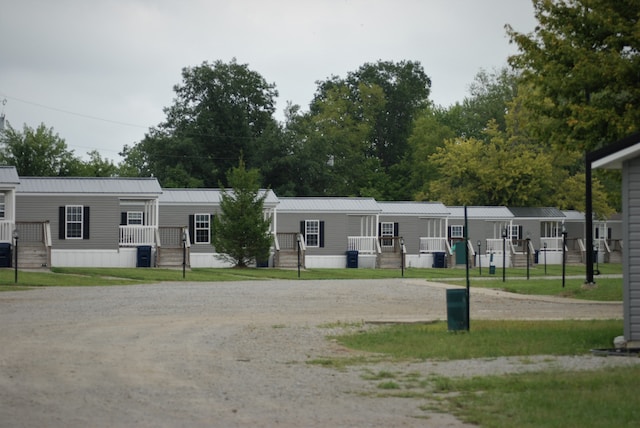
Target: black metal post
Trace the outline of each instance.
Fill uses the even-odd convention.
[[[507,230],[505,227],[505,229],[502,236],[503,240],[503,266],[502,273],[503,278],[502,279],[504,283],[506,279],[506,244]]]
[[[183,252],[182,269],[182,273],[183,279],[185,278],[186,274],[186,233],[183,231],[182,241],[183,245]]]
[[[481,258],[481,241],[479,240],[477,241],[478,251],[478,259],[479,273],[480,277],[482,275]]]
[[[300,235],[298,234],[296,239],[297,245],[297,273],[299,279],[300,277]]]
[[[18,239],[19,239],[18,235],[17,230],[14,230],[13,235],[15,241],[14,252],[14,260],[15,278],[14,280],[16,284],[18,281]]]
[[[401,262],[401,274],[403,278],[404,276],[404,240],[402,236],[400,239],[400,244]]]
[[[527,265],[526,263],[527,271],[527,280],[531,279],[530,278],[530,238],[528,237],[526,238],[527,252],[526,250],[527,258]]]
[[[565,286],[566,261],[566,246],[567,232],[563,230],[562,235],[563,239],[562,246],[562,288],[566,287]]]
[[[543,245],[544,251],[544,265],[545,269],[544,271],[546,276],[547,272],[547,245],[546,241]]]

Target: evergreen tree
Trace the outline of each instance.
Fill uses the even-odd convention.
[[[267,260],[272,242],[272,237],[270,231],[271,218],[265,218],[263,210],[266,193],[260,194],[259,183],[259,172],[255,169],[246,170],[244,162],[241,157],[238,167],[232,168],[227,175],[232,191],[223,190],[220,203],[221,214],[214,217],[213,224],[213,236],[212,243],[222,259],[232,262],[237,267],[245,267],[255,261]]]

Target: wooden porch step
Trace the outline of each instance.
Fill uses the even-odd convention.
[[[165,268],[169,268],[182,267],[183,259],[183,248],[164,247],[160,247],[156,255],[157,257],[156,263],[158,267]],[[186,259],[187,267],[191,266],[190,265],[188,252],[187,251]]]
[[[392,252],[388,253],[384,253],[379,254],[377,262],[378,262],[378,267],[382,269],[400,269],[402,265],[401,252],[394,253]]]
[[[18,268],[32,269],[49,268],[48,263],[48,253],[44,243],[24,243],[20,242],[18,246]]]
[[[292,269],[298,267],[298,252],[293,250],[279,250],[276,255],[276,268]],[[301,267],[304,267],[304,254],[300,252],[300,263]]]

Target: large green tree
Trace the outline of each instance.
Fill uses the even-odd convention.
[[[212,244],[222,259],[232,262],[238,267],[247,267],[251,262],[268,260],[269,252],[273,239],[270,231],[271,219],[264,216],[264,203],[267,193],[260,194],[260,181],[259,172],[255,169],[247,170],[244,162],[241,158],[238,166],[231,169],[226,176],[232,189],[223,189],[220,204],[221,214],[214,216],[213,224]]]
[[[0,152],[0,163],[15,166],[19,175],[24,176],[67,176],[80,175],[82,167],[82,161],[74,155],[73,150],[69,150],[65,142],[52,128],[48,128],[42,123],[35,129],[24,124],[22,132],[8,125],[4,132],[0,132],[0,141],[2,148]]]
[[[640,0],[533,0],[534,11],[538,24],[531,34],[520,33],[510,26],[505,27],[512,42],[518,46],[519,53],[509,58],[509,63],[522,73],[523,83],[528,86],[523,105],[535,119],[531,121],[540,141],[547,141],[558,149],[589,151],[610,143],[638,130],[640,122]]]
[[[148,132],[144,139],[134,147],[124,147],[125,167],[129,170],[139,167],[141,175],[154,174],[165,187],[190,187],[199,186],[214,187],[220,182],[227,184],[226,172],[232,167],[240,156],[244,154],[248,167],[260,166],[260,154],[264,152],[262,145],[273,143],[273,134],[276,128],[273,116],[277,92],[274,85],[267,83],[260,74],[249,69],[248,64],[238,64],[235,59],[228,63],[218,61],[211,63],[205,62],[198,66],[184,68],[182,72],[183,83],[174,86],[175,95],[174,104],[164,109],[166,120]]]
[[[545,205],[548,201],[547,196],[551,193],[553,182],[552,158],[543,151],[533,149],[512,136],[499,130],[496,122],[490,122],[487,131],[489,142],[473,138],[456,138],[445,141],[444,146],[436,149],[435,153],[430,157],[430,162],[438,171],[437,178],[430,182],[430,194],[433,199],[439,200],[446,204],[532,206]]]
[[[415,117],[427,106],[431,82],[418,62],[406,61],[397,62],[380,61],[365,64],[355,71],[347,74],[346,79],[335,76],[318,83],[318,89],[311,104],[309,114],[311,126],[308,130],[322,141],[332,137],[334,146],[349,147],[351,163],[345,159],[344,167],[353,174],[359,169],[371,171],[357,184],[343,183],[349,194],[376,196],[381,199],[404,199],[408,194],[405,184],[409,181],[404,163],[408,150],[408,140]],[[340,175],[335,163],[341,157],[332,153],[333,173]],[[346,192],[338,187],[328,192]],[[328,128],[339,132],[327,133]],[[343,142],[337,142],[338,133]]]

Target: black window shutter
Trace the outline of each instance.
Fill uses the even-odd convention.
[[[451,226],[448,226],[447,229],[447,238],[450,239],[451,237]]]
[[[120,226],[121,225],[127,225],[127,212],[121,212]]]
[[[522,239],[523,231],[523,229],[521,225],[519,226],[518,227],[518,234],[517,239]]]
[[[300,233],[305,241],[306,243],[306,236],[305,221],[300,221]]]
[[[59,239],[62,240],[66,239],[65,231],[66,227],[65,207],[61,206],[60,208],[59,206]]]
[[[195,220],[195,216],[193,215],[189,215],[189,219],[188,220],[189,224],[188,226],[190,242],[193,243],[191,244],[195,243],[194,238]]]
[[[215,214],[210,214],[210,243],[214,242],[213,241],[214,223]]]
[[[394,232],[394,237],[398,237],[399,235],[399,223],[394,223],[394,230],[393,234]]]
[[[90,208],[86,205],[83,209],[83,239],[86,240],[90,239]]]
[[[324,247],[324,221],[320,221],[319,228],[319,235],[320,233],[319,241],[319,245],[320,247]]]
[[[381,223],[378,223],[378,237],[381,237],[382,235]]]

